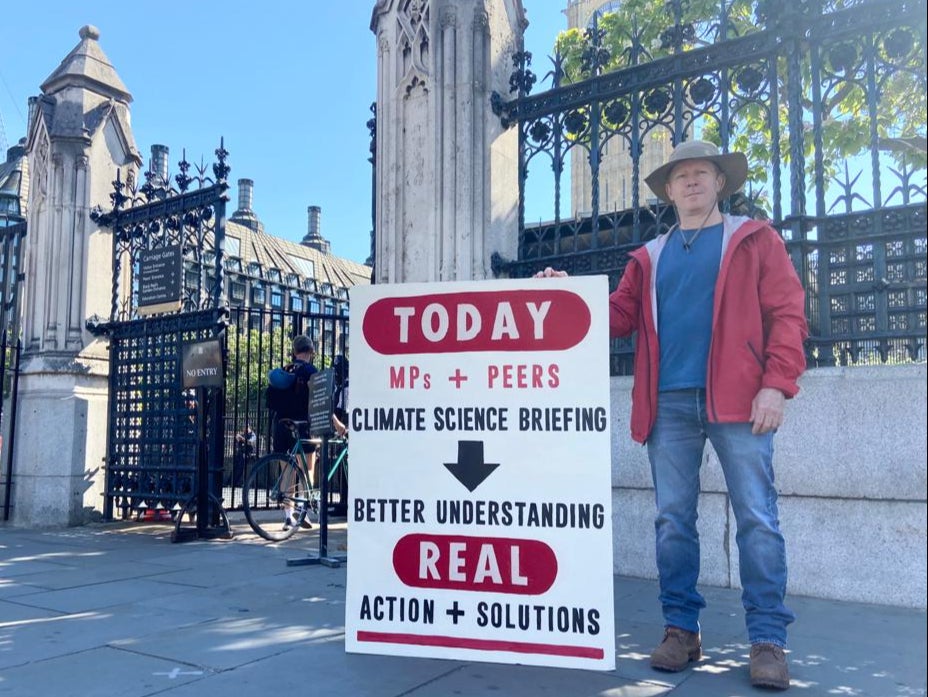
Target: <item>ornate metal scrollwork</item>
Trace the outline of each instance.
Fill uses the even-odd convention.
[[[512,59],[514,69],[509,78],[510,93],[517,93],[521,96],[530,93],[537,80],[536,76],[530,68],[532,60],[532,56],[531,52],[520,51],[513,54]]]
[[[599,270],[616,277],[615,259],[672,224],[673,208],[658,212],[642,179],[655,164],[654,142],[668,146],[696,136],[715,141],[725,150],[743,150],[750,161],[750,185],[722,205],[733,213],[769,219],[781,232],[810,297],[806,308],[813,331],[809,352],[818,364],[867,353],[866,345],[879,345],[880,355],[897,356],[913,345],[924,360],[926,276],[924,221],[926,205],[924,122],[907,114],[900,120],[905,94],[925,94],[926,0],[764,0],[713,3],[712,16],[694,17],[702,3],[668,0],[653,18],[632,18],[619,27],[596,20],[579,45],[574,42],[567,57],[556,55],[551,89],[531,95],[523,56],[515,58],[510,100],[493,93],[489,106],[505,127],[519,124],[519,256],[498,272],[516,276],[533,273],[539,265]],[[553,206],[541,212],[526,210],[527,178],[530,172],[552,174]],[[893,306],[854,309],[853,298],[874,296],[874,279],[889,279]],[[864,237],[874,249],[901,249],[901,260],[881,253],[862,258],[855,244]],[[605,192],[627,191],[626,210],[610,208]],[[904,293],[895,288],[900,274],[909,285]],[[569,201],[571,210],[562,212],[561,201]],[[620,53],[609,57],[605,45]],[[601,26],[611,27],[606,41]],[[527,215],[539,223],[527,226]]]

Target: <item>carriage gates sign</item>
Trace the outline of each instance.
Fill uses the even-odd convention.
[[[607,296],[607,279],[597,277],[361,286],[352,289],[350,353],[354,370],[349,406],[351,457],[350,549],[346,611],[346,647],[349,652],[372,653],[609,670],[615,666],[614,634]]]
[[[144,315],[177,310],[181,308],[183,287],[182,246],[178,244],[154,249],[140,249],[138,253],[137,282],[138,286],[138,314]]]

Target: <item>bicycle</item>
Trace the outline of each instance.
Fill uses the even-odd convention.
[[[294,445],[286,453],[269,453],[255,462],[245,481],[242,494],[244,515],[253,531],[261,537],[270,541],[282,541],[288,539],[300,528],[311,528],[311,523],[318,522],[321,502],[321,490],[314,485],[308,472],[308,455],[304,446],[312,441],[302,436],[301,430],[306,427],[307,421],[280,420],[294,435]],[[347,439],[326,476],[329,481],[347,455]],[[285,520],[282,526],[279,516],[271,517],[265,513],[269,510],[285,511]]]

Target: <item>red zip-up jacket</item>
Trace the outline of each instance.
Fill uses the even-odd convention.
[[[791,399],[799,390],[797,382],[806,365],[803,344],[808,332],[804,308],[804,291],[779,234],[765,222],[724,215],[721,263],[715,289],[711,336],[706,379],[707,416],[713,422],[749,422],[752,401],[761,388],[775,388]],[[613,337],[629,335],[637,331],[632,396],[631,429],[633,439],[641,443],[647,440],[656,418],[660,351],[657,330],[656,266],[672,232],[660,236],[630,254],[630,260],[616,290],[610,294],[610,333]]]

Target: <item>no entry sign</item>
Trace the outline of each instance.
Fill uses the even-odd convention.
[[[464,283],[377,285],[352,289],[350,354],[354,371],[349,409],[351,460],[346,645],[348,651],[611,670],[615,663],[614,638],[607,292],[605,276]]]

